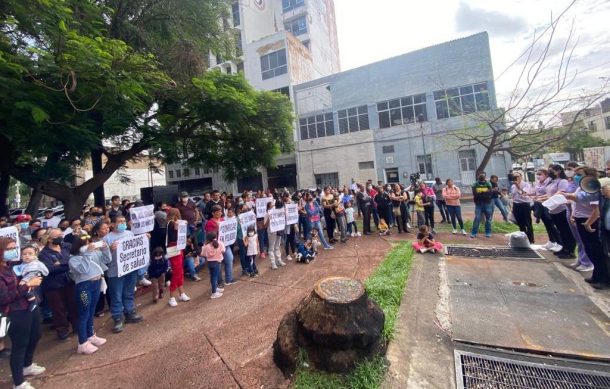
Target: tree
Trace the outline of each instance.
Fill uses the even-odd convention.
[[[35,189],[64,202],[67,218],[77,215],[87,198],[130,159],[137,158],[147,149],[155,156],[173,161],[187,157],[189,162],[222,167],[229,178],[251,171],[259,166],[270,166],[277,152],[291,150],[292,109],[287,99],[271,92],[257,92],[239,75],[225,75],[218,72],[205,73],[207,54],[211,51],[230,56],[233,38],[225,23],[229,3],[224,0],[145,1],[141,0],[108,1],[64,0],[26,1],[10,0],[0,7],[0,24],[3,32],[0,41],[0,169]],[[94,176],[80,185],[75,185],[74,168],[84,164],[89,157],[93,160]],[[242,149],[242,139],[257,148],[254,152]]]
[[[576,129],[585,111],[602,99],[608,93],[608,82],[604,81],[598,90],[581,92],[578,96],[570,94],[569,89],[577,74],[570,72],[570,62],[576,45],[572,43],[573,27],[571,28],[567,39],[563,43],[559,63],[550,63],[550,48],[556,43],[558,28],[574,3],[573,1],[560,15],[551,18],[549,25],[539,35],[535,36],[532,43],[518,60],[524,60],[518,79],[505,107],[501,109],[474,113],[470,115],[473,124],[451,134],[453,138],[459,141],[459,149],[477,146],[482,147],[485,151],[477,167],[477,175],[483,171],[495,153],[505,152],[516,158],[525,158],[561,141]],[[561,123],[562,114],[570,113],[567,122]],[[554,67],[555,71],[549,78],[548,69]],[[460,111],[459,106],[451,108]]]

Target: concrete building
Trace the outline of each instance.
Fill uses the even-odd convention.
[[[605,140],[610,140],[610,98],[606,98],[605,100],[601,101],[599,105],[585,110],[580,115],[579,120],[576,124],[577,128],[584,130],[589,131],[591,135],[598,137]],[[577,111],[573,112],[561,113],[562,124],[567,125],[571,124]]]
[[[484,32],[475,35],[426,48],[358,68],[303,83],[293,87],[293,95],[298,121],[296,150],[299,188],[330,185],[341,185],[369,180],[408,183],[410,174],[417,172],[429,180],[435,177],[452,178],[458,185],[467,186],[474,181],[476,168],[484,153],[481,146],[462,144],[450,135],[454,131],[477,126],[476,113],[497,109],[494,81],[488,35]],[[486,169],[486,173],[505,177],[511,165],[509,155],[501,153],[493,156]]]
[[[217,55],[210,55],[209,62],[213,68],[218,68],[227,73],[243,72],[247,80],[256,88],[262,90],[274,90],[292,96],[292,86],[338,72],[340,67],[334,8],[333,0],[242,0],[232,5],[232,23],[238,38],[238,50],[243,54],[234,61],[227,61]],[[245,189],[261,189],[269,187],[285,187],[297,188],[297,170],[295,153],[277,157],[277,169],[260,169],[260,174],[227,183],[222,176],[222,172],[211,167],[187,168],[178,164],[171,164],[166,167],[166,177],[168,184],[179,184],[181,189],[199,194],[213,188],[238,193]]]

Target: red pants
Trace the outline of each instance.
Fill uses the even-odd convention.
[[[169,259],[172,272],[171,282],[170,287],[170,292],[173,292],[184,285],[184,257],[182,253]]]

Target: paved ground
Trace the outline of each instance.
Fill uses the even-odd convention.
[[[209,300],[210,287],[208,273],[202,273],[202,282],[186,282],[186,289],[192,300],[171,309],[166,303],[152,304],[150,292],[140,296],[137,301],[139,311],[146,318],[141,324],[127,325],[123,333],[117,335],[110,333],[112,322],[108,315],[95,321],[98,334],[108,339],[108,343],[92,356],[76,355],[76,335],[64,343],[56,342],[53,331],[45,330],[34,361],[47,367],[47,372],[41,379],[32,381],[35,386],[47,389],[92,388],[168,388],[183,387],[206,388],[282,388],[290,384],[272,362],[272,346],[281,317],[311,291],[316,281],[327,275],[342,275],[364,280],[380,262],[391,247],[389,243],[377,236],[353,238],[346,244],[338,244],[334,251],[322,251],[319,259],[307,265],[291,262],[285,267],[272,272],[267,261],[260,261],[261,276],[255,279],[241,278],[237,284],[227,287],[221,300]],[[0,362],[0,387],[11,387],[7,359]]]

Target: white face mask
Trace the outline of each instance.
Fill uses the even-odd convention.
[[[252,232],[248,232],[248,236],[252,237],[253,235],[254,237],[254,233]]]
[[[575,173],[573,170],[566,170],[565,172],[566,176],[570,178],[574,177]]]

